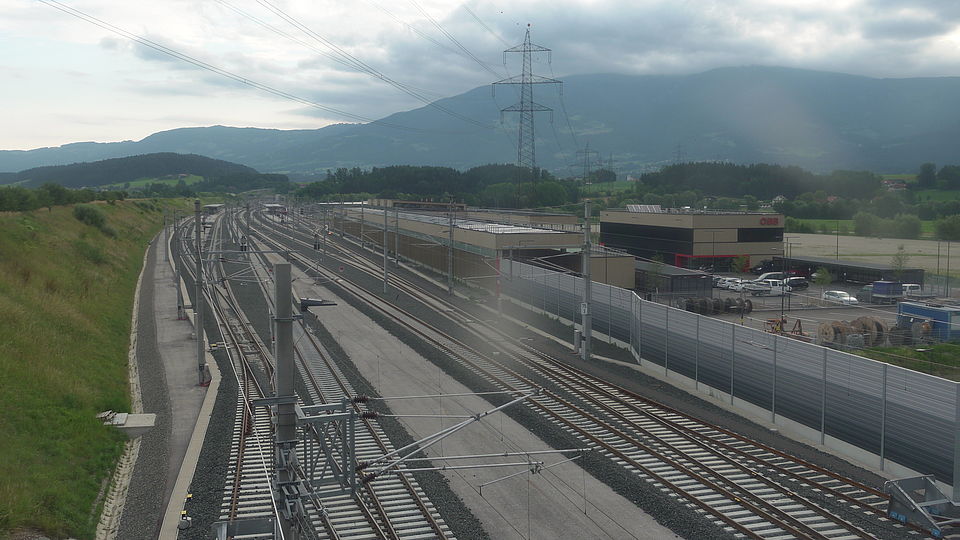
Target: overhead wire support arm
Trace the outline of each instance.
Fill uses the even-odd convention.
[[[474,415],[468,419],[388,453],[375,460],[358,465],[356,470],[360,471],[385,462],[396,456],[400,456],[390,461],[364,477],[363,482],[368,483],[384,473],[413,458],[415,454],[428,448],[471,424],[480,420],[485,417],[532,397],[542,393],[542,389],[538,388],[532,392],[526,393],[519,397],[494,408]]]

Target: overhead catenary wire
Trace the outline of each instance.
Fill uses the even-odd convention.
[[[328,106],[273,87],[234,73],[136,34],[130,32],[56,0],[37,0],[41,3],[118,35],[161,53],[188,63],[205,70],[268,93],[349,119],[412,132],[431,132],[436,130],[426,130],[375,119]]]
[[[415,26],[403,20],[394,13],[372,0],[368,0],[368,4],[378,9],[390,17],[399,24],[407,28],[419,36],[440,48],[457,55],[468,59],[472,59],[461,51],[444,44],[421,30]]]
[[[302,32],[330,49],[337,55],[357,70],[367,74],[390,85],[433,108],[437,109],[453,117],[485,129],[496,129],[495,125],[485,123],[461,114],[421,95],[411,87],[388,76],[350,53],[304,24],[275,5],[268,0],[255,0],[259,4]]]
[[[497,39],[507,47],[511,47],[510,43],[506,41],[503,37],[498,34],[493,30],[482,20],[479,17],[467,4],[462,4],[462,8],[479,24]]]
[[[464,46],[464,45],[451,34],[437,21],[429,13],[424,10],[416,0],[409,0],[418,10],[425,17],[445,36],[469,57],[472,59],[486,71],[496,77],[502,78],[503,74],[499,73],[494,70],[486,63],[481,60]]]

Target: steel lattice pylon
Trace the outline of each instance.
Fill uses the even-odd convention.
[[[493,83],[495,92],[496,85],[504,84],[521,85],[521,91],[520,102],[501,110],[501,119],[504,112],[520,112],[518,147],[518,166],[533,171],[536,167],[534,112],[553,111],[549,108],[533,101],[533,84],[563,84],[558,80],[537,76],[532,74],[532,52],[548,52],[548,63],[550,49],[530,43],[530,29],[528,24],[523,44],[504,50],[504,58],[507,53],[522,53],[522,75],[507,78]]]

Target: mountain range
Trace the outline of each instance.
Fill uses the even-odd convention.
[[[585,154],[595,163],[598,157],[619,173],[638,173],[678,161],[720,161],[796,165],[818,172],[840,169],[862,169],[886,173],[915,172],[923,162],[959,163],[957,143],[960,138],[960,77],[887,79],[778,67],[754,66],[716,69],[692,75],[581,75],[565,77],[562,94],[550,85],[536,85],[534,99],[554,111],[535,115],[537,164],[560,175],[580,175]],[[446,166],[462,169],[486,163],[514,163],[517,155],[517,114],[499,111],[517,101],[516,89],[480,87],[417,109],[393,114],[374,123],[333,125],[311,131],[223,127],[183,128],[155,133],[139,141],[107,143],[84,142],[24,151],[0,151],[0,172],[158,152],[194,153],[246,165],[262,172],[288,173],[295,177],[316,175],[341,167],[366,167],[397,164]]]

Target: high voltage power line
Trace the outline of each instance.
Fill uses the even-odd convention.
[[[75,8],[66,5],[56,0],[37,0],[44,4],[152,49],[240,83],[269,93],[290,100],[337,115],[362,122],[372,123],[408,131],[421,132],[427,132],[435,130],[426,130],[377,120],[324,105],[236,74],[225,69],[213,65],[141,36],[134,34]]]
[[[419,10],[421,14],[429,20],[433,25],[453,43],[486,71],[496,77],[503,77],[503,74],[496,72],[485,63],[477,57],[464,46],[451,34],[431,16],[414,0],[410,0],[413,5]]]
[[[411,132],[432,133],[447,133],[442,131],[417,128],[376,119],[324,105],[240,75],[126,30],[80,10],[64,4],[57,0],[38,0],[43,4],[159,52],[253,88],[349,119]],[[302,30],[340,53],[339,59],[336,55],[317,51],[334,60],[380,79],[452,116],[485,129],[497,130],[496,126],[483,123],[450,110],[440,105],[434,104],[401,83],[396,82],[375,70],[320,36],[303,26]],[[250,15],[251,19],[257,21],[275,32],[316,50],[314,47]],[[233,10],[244,16],[249,15],[237,8]],[[268,2],[257,0],[266,7]],[[295,26],[300,23],[289,22]]]
[[[359,71],[363,72],[391,85],[414,98],[453,117],[486,129],[497,129],[493,125],[484,123],[451,110],[428,99],[415,91],[407,85],[391,78],[354,56],[326,38],[300,22],[267,0],[255,0],[261,5],[310,37],[316,40],[332,50]]]
[[[505,39],[495,32],[485,23],[480,19],[478,15],[465,4],[461,5],[466,12],[479,24],[504,45],[509,48],[511,45]]]

